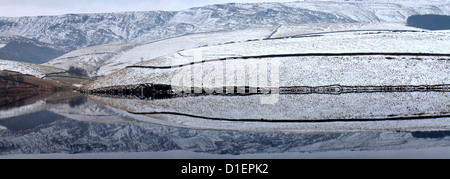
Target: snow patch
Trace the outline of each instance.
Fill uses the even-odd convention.
[[[83,86],[83,84],[73,84],[73,86],[78,87],[78,88]]]

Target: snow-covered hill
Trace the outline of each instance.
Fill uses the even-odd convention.
[[[20,74],[29,75],[46,80],[53,81],[52,83],[56,82],[57,86],[62,85],[66,87],[66,85],[70,85],[75,87],[79,87],[92,80],[88,78],[89,77],[72,74],[65,68],[59,68],[46,65],[42,65],[23,62],[14,61],[8,60],[0,60],[0,70],[8,71],[12,71],[20,73]]]
[[[53,67],[49,66],[40,65],[22,62],[13,61],[7,60],[1,60],[0,58],[0,70],[6,70],[18,72],[24,74],[31,75],[39,78],[43,78],[46,74],[52,73],[65,72],[65,70],[63,69]]]
[[[393,55],[315,56],[316,57],[300,56],[283,57],[283,55],[319,53],[427,53],[447,54],[450,52],[447,47],[450,46],[450,32],[446,31],[433,32],[425,31],[351,31],[345,32],[315,34],[321,36],[302,36],[291,38],[282,38],[230,43],[183,50],[139,63],[135,66],[174,67],[169,69],[147,68],[126,68],[113,73],[85,86],[86,90],[119,85],[129,85],[149,83],[164,84],[170,84],[173,77],[183,71],[191,68],[190,62],[193,66],[204,71],[194,71],[194,77],[196,73],[204,76],[211,72],[207,68],[215,64],[237,66],[242,71],[252,64],[259,66],[268,64],[272,62],[278,62],[280,70],[280,86],[317,86],[338,84],[343,85],[420,85],[449,84],[448,57],[433,56],[425,57],[418,55],[408,55],[400,57]],[[280,28],[278,33],[283,34],[284,28]],[[253,57],[250,59],[240,59],[243,57]],[[267,55],[273,56],[269,58],[263,58]],[[289,30],[290,34],[296,30]],[[216,59],[230,59],[225,61]],[[212,61],[205,63],[200,63],[203,61]]]
[[[230,44],[251,41],[260,41],[264,39],[275,38],[285,38],[297,35],[306,35],[321,33],[330,33],[346,31],[359,31],[388,30],[411,31],[423,31],[420,29],[406,26],[401,23],[321,23],[317,24],[285,25],[233,31],[202,33],[189,35],[157,41],[145,43],[113,44],[103,45],[76,50],[44,64],[46,65],[66,69],[71,66],[75,66],[83,68],[87,70],[90,76],[104,76],[121,69],[141,62],[151,60],[156,63],[155,58],[188,49],[224,44]],[[169,63],[167,62],[157,62],[161,65]]]
[[[86,69],[90,76],[101,76],[106,75],[126,67],[132,65],[145,61],[187,49],[205,46],[227,43],[241,42],[251,40],[260,40],[268,37],[277,27],[267,27],[263,28],[223,32],[202,33],[173,38],[157,41],[145,43],[110,44],[97,46],[76,50],[64,55],[49,62],[45,63],[45,65],[67,69],[71,66],[76,66]]]
[[[140,45],[137,43],[125,43],[123,44],[110,44],[102,45],[91,47],[84,48],[70,52],[48,62],[43,64],[43,65],[56,67],[64,69],[68,69],[72,66],[82,68],[86,71],[88,76],[98,76],[99,71],[107,65],[111,65],[114,57],[121,55],[124,52]],[[117,63],[123,63],[127,64],[132,63],[133,65],[133,61],[114,61]]]
[[[179,11],[168,12],[164,11],[132,12],[95,14],[71,14],[56,16],[22,17],[0,17],[0,35],[5,36],[20,36],[59,46],[67,50],[71,50],[85,47],[110,43],[139,42],[144,42],[195,33],[235,30],[289,24],[320,23],[351,22],[398,22],[405,23],[408,16],[419,14],[450,14],[450,2],[435,0],[428,0],[426,1],[399,1],[394,3],[385,1],[355,1],[351,2],[341,1],[309,1],[278,3],[237,4],[233,3],[212,5]]]

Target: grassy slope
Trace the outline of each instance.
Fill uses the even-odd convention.
[[[25,75],[17,72],[7,71],[0,71],[0,108],[6,108],[22,104],[27,104],[31,103],[37,99],[48,96],[57,91],[73,90],[75,88],[72,86],[52,81],[38,78],[30,75]]]

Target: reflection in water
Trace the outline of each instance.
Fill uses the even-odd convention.
[[[69,100],[71,101],[67,102],[69,103],[70,107],[74,108],[74,107],[82,105],[86,103],[87,102],[87,98],[83,96],[79,96],[81,97],[77,97]]]
[[[154,116],[135,115],[114,107],[100,103],[80,94],[55,94],[36,103],[0,111],[0,155],[17,154],[66,153],[137,152],[187,151],[214,154],[230,154],[235,155],[304,152],[357,151],[404,150],[422,148],[450,147],[450,136],[447,131],[439,132],[419,131],[413,132],[389,130],[383,130],[360,132],[333,132],[311,133],[305,132],[295,133],[283,133],[275,131],[241,130],[231,130],[199,129],[174,125],[164,125],[148,122],[151,117],[155,121],[159,119]],[[137,98],[135,102],[148,102]],[[171,118],[171,116],[166,116],[160,119]],[[8,113],[15,112],[14,116]]]
[[[27,130],[36,130],[36,128],[51,124],[51,123],[63,118],[65,118],[64,117],[51,112],[45,111],[40,111],[38,112],[32,113],[0,120],[0,125],[1,125],[5,127],[9,130],[13,132],[24,132]]]
[[[0,110],[5,110],[16,107],[17,106],[23,106],[28,104],[32,104],[38,101],[46,98],[55,93],[51,92],[44,92],[46,91],[40,92],[34,92],[32,91],[28,93],[7,93],[0,95]]]
[[[448,136],[450,136],[450,131],[428,131],[424,132],[412,132],[412,135],[417,138],[444,138]]]
[[[122,97],[157,100],[158,99],[166,99],[171,98],[193,96],[216,95],[235,96],[265,94],[331,94],[338,95],[342,94],[363,93],[400,93],[423,92],[450,92],[450,85],[420,85],[416,86],[412,85],[390,86],[343,86],[339,85],[319,86],[295,86],[271,88],[265,88],[246,86],[227,86],[208,89],[206,88],[197,89],[193,87],[189,88],[160,84],[141,84],[137,85],[114,86],[92,90],[82,91],[84,93],[96,95],[115,97]]]

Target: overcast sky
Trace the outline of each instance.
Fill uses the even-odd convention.
[[[0,16],[12,17],[23,16],[55,15],[74,13],[90,13],[113,12],[136,11],[167,10],[166,11],[180,10],[212,4],[219,4],[233,2],[239,3],[246,2],[278,2],[295,1],[293,0],[0,0]]]

